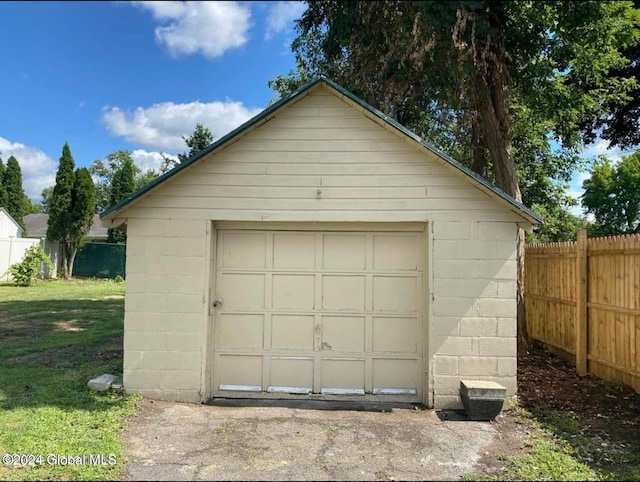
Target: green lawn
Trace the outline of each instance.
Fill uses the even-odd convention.
[[[0,283],[0,454],[38,454],[43,458],[30,466],[0,465],[0,480],[93,480],[118,479],[122,472],[121,445],[119,441],[119,429],[133,410],[137,397],[123,397],[114,393],[96,394],[87,387],[87,380],[104,373],[122,375],[122,343],[124,300],[124,284],[111,281],[55,281],[41,281],[27,289]],[[71,464],[67,457],[84,456],[84,462],[97,455],[103,455],[104,465],[88,464]],[[116,463],[111,465],[114,455]]]

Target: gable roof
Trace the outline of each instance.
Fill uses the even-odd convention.
[[[22,228],[15,220],[4,207],[0,207],[0,212],[4,213],[9,220],[19,229],[20,233],[24,232]]]
[[[46,237],[48,226],[48,214],[44,213],[27,214],[23,219],[25,224],[27,237]],[[100,219],[100,215],[95,214],[89,231],[85,237],[88,238],[107,238],[107,229],[101,225]]]
[[[224,136],[212,144],[169,171],[165,173],[100,214],[100,220],[110,217],[156,187],[190,166],[213,151],[226,144],[267,118],[274,115],[280,108],[300,97],[317,85],[322,83],[339,94],[362,108],[365,113],[377,120],[379,124],[396,131],[416,142],[420,147],[425,148],[453,168],[463,174],[468,182],[482,190],[499,201],[506,202],[513,211],[531,224],[541,223],[543,219],[533,211],[476,173],[461,164],[422,139],[410,130],[326,77],[320,77],[302,86],[284,98],[278,101]]]

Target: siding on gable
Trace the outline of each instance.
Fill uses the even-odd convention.
[[[7,239],[11,237],[16,238],[21,238],[23,233],[22,232],[22,228],[14,222],[14,220],[2,209],[0,212],[0,239]]]
[[[116,219],[154,218],[211,219],[223,220],[354,221],[380,222],[442,220],[523,221],[518,216],[479,189],[468,183],[463,176],[437,161],[435,155],[422,152],[415,145],[386,130],[324,88],[318,88],[292,105],[285,107],[274,117],[225,148],[209,155],[153,192],[116,215]]]

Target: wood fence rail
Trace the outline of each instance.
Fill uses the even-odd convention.
[[[580,229],[576,242],[530,244],[525,247],[525,301],[528,335],[546,344],[550,350],[574,364],[579,374],[590,373],[601,378],[630,386],[640,393],[640,234],[587,239],[586,232]]]

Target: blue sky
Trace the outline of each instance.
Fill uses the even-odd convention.
[[[305,10],[302,2],[0,2],[0,18],[4,19],[0,33],[0,155],[5,160],[14,154],[22,167],[24,191],[37,203],[43,188],[54,184],[56,171],[63,144],[68,142],[77,167],[86,166],[118,149],[130,149],[137,165],[143,168],[159,168],[162,153],[175,154],[186,150],[181,135],[190,135],[196,122],[205,124],[217,139],[262,110],[273,96],[267,81],[294,68],[294,59],[289,46],[295,35],[293,21]],[[606,151],[606,143],[599,142],[585,149],[585,156],[591,157]],[[585,174],[576,173],[570,188],[577,197]],[[618,159],[621,153],[614,151],[608,154]]]
[[[43,188],[54,184],[56,171],[63,144],[68,142],[77,167],[86,166],[118,149],[131,149],[137,164],[146,167],[159,167],[161,152],[173,154],[187,150],[180,136],[191,134],[196,123],[203,123],[219,138],[263,109],[273,96],[266,81],[295,67],[290,45],[294,37],[293,20],[302,14],[304,4],[296,2],[0,2],[0,18],[4,19],[0,33],[0,113],[0,149],[3,160],[15,154],[23,170],[23,184],[28,195],[37,201]]]

